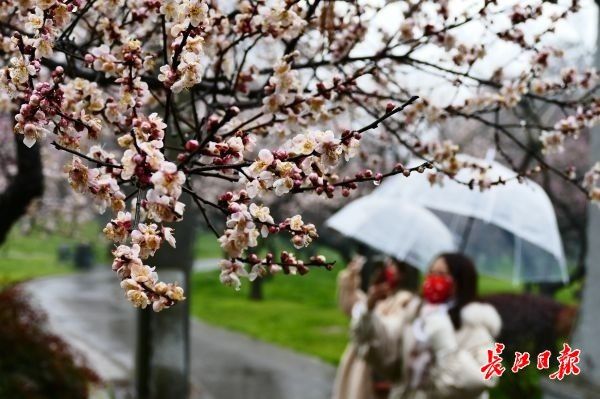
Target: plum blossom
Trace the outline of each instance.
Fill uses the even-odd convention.
[[[154,186],[155,189],[176,199],[181,195],[182,190],[182,186],[185,181],[185,176],[183,172],[178,170],[176,164],[169,162],[162,162],[159,170],[153,174],[150,180]]]
[[[69,183],[74,190],[82,193],[86,191],[88,187],[89,177],[89,170],[87,166],[82,163],[81,158],[73,157],[71,164],[66,166],[65,169],[68,175],[68,179]]]
[[[146,293],[140,290],[134,289],[130,289],[126,291],[126,296],[129,301],[136,307],[144,309],[151,303]]]
[[[259,151],[257,159],[247,168],[247,173],[251,176],[256,177],[262,172],[266,170],[270,166],[271,166],[274,161],[274,157],[270,150],[263,149]]]
[[[269,189],[272,185],[274,174],[267,171],[263,171],[256,177],[250,181],[247,182],[245,187],[249,198],[253,198],[257,196],[262,195],[269,191]]]
[[[91,50],[88,59],[92,61],[92,65],[95,70],[104,72],[107,77],[117,72],[117,64],[118,60],[112,53],[108,45],[104,44],[100,46]]]
[[[233,287],[236,291],[240,289],[241,285],[241,281],[240,277],[248,277],[248,273],[245,268],[243,264],[237,261],[222,260],[219,264],[220,269],[221,267],[220,279],[221,283],[225,285]]]
[[[147,217],[159,223],[162,222],[171,222],[179,220],[183,217],[185,206],[185,204],[168,195],[162,194],[159,190],[149,189],[146,196],[147,202],[146,208],[148,213]]]
[[[110,240],[119,243],[124,243],[129,236],[130,231],[132,227],[132,216],[130,212],[119,211],[117,217],[117,218],[111,220],[106,226],[103,231],[106,237]]]
[[[302,228],[304,224],[300,215],[297,215],[293,217],[289,220],[290,228],[292,231],[300,231]]]
[[[492,1],[476,2],[466,7],[426,0],[421,7],[363,2],[319,4],[307,1],[239,1],[229,6],[204,0],[125,1],[3,0],[0,17],[0,110],[14,116],[14,131],[26,146],[50,144],[68,156],[64,177],[92,208],[113,213],[102,232],[115,243],[113,267],[128,300],[136,307],[164,310],[185,299],[184,291],[178,284],[161,282],[151,260],[164,241],[175,248],[174,232],[184,215],[186,200],[198,207],[206,226],[213,230],[228,259],[221,263],[221,282],[239,289],[242,278],[254,279],[269,273],[304,274],[312,267],[332,266],[318,256],[305,261],[292,253],[267,254],[262,258],[251,252],[264,240],[283,233],[297,249],[307,246],[319,236],[308,216],[292,208],[306,208],[306,201],[324,201],[364,193],[390,175],[426,171],[432,185],[457,176],[468,166],[457,161],[458,141],[468,142],[465,151],[491,145],[508,147],[504,155],[527,153],[532,169],[518,173],[516,179],[531,175],[556,161],[545,154],[569,155],[568,140],[579,140],[581,131],[600,122],[600,103],[595,92],[598,74],[578,60],[576,69],[567,49],[546,38],[558,32],[555,28],[580,11],[581,2],[566,2],[548,7],[503,7]],[[600,198],[598,166],[585,173],[569,168],[567,173],[557,173],[564,165],[543,170],[578,186],[595,202]],[[483,77],[476,66],[494,64],[485,50],[509,45],[515,54]],[[499,183],[482,171],[473,182],[462,182],[486,191]],[[474,140],[463,131],[494,130],[494,143],[478,135]],[[524,128],[538,133],[539,147],[524,141]],[[512,115],[538,115],[540,120],[514,124]],[[414,170],[402,166],[412,154],[424,163]],[[402,17],[389,19],[390,8],[400,6]],[[533,39],[524,27],[532,25],[541,28]],[[479,37],[464,35],[475,26]],[[514,21],[510,24],[497,24],[497,20]]]
[[[30,76],[35,76],[37,72],[35,66],[29,63],[22,57],[15,57],[11,58],[10,63],[11,66],[7,69],[10,77],[15,84],[21,85],[27,82]]]
[[[135,244],[131,246],[124,245],[120,245],[113,251],[114,259],[112,265],[112,269],[116,272],[121,276],[125,278],[129,277],[131,274],[131,268],[135,265],[142,265],[142,261],[139,257],[140,251],[140,246]]]
[[[249,207],[249,211],[252,216],[257,220],[263,224],[261,228],[261,233],[262,237],[267,237],[269,233],[269,225],[274,224],[274,220],[270,213],[270,208],[263,206],[259,206],[253,203],[251,203]]]
[[[162,227],[162,236],[163,238],[171,247],[176,248],[176,240],[173,234],[173,228],[167,227]]]
[[[131,239],[133,243],[139,245],[140,249],[140,258],[145,259],[153,255],[160,247],[162,239],[158,231],[158,225],[154,224],[147,225],[142,223],[140,223],[135,230],[131,231]]]
[[[219,239],[221,246],[224,250],[231,258],[235,258],[241,256],[247,248],[256,246],[258,237],[260,235],[253,217],[247,206],[233,201],[229,206],[230,214],[227,219],[225,232]],[[265,210],[261,211],[254,207],[251,208],[266,219],[264,220],[269,220]]]
[[[35,7],[33,11],[28,14],[28,21],[25,25],[26,30],[35,31],[41,29],[44,24],[44,14],[42,9]]]
[[[277,196],[281,196],[290,192],[294,186],[294,184],[293,180],[289,177],[283,177],[279,179],[276,179],[273,183],[274,192]]]
[[[565,136],[561,132],[555,131],[544,131],[540,136],[540,140],[544,148],[544,152],[549,154],[562,152],[564,149],[564,140]]]
[[[161,14],[163,14],[168,21],[176,20],[181,16],[181,11],[178,0],[166,0],[162,2],[159,10]]]
[[[186,3],[184,14],[189,20],[190,24],[195,27],[206,24],[208,15],[208,6],[204,1],[200,0],[187,0]]]
[[[317,147],[317,142],[313,136],[309,134],[298,134],[291,140],[290,147],[290,151],[296,154],[309,155],[313,153]]]
[[[53,52],[53,42],[52,38],[48,35],[43,35],[36,39],[35,49],[36,47],[35,56],[37,58],[48,58],[52,56]]]

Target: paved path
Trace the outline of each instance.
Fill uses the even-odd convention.
[[[193,266],[194,273],[195,272],[204,272],[216,270],[220,269],[218,265],[221,259],[215,258],[210,258],[208,259],[203,259],[195,260]]]
[[[334,371],[332,367],[316,359],[265,343],[194,320],[191,325],[192,359],[192,382],[198,398],[207,399],[324,399],[329,397]],[[48,314],[51,328],[82,353],[105,380],[123,386],[130,384],[133,368],[134,328],[135,313],[125,300],[121,291],[112,274],[107,272],[95,271],[84,274],[39,279],[27,283],[26,288],[31,294],[34,301],[43,307]]]

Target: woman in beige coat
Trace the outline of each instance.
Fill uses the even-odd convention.
[[[437,258],[432,264],[423,289],[425,299],[406,291],[400,291],[390,294],[390,286],[385,282],[372,285],[367,295],[360,290],[360,265],[352,264],[339,275],[339,299],[341,308],[351,316],[351,340],[342,358],[336,378],[333,399],[376,399],[373,376],[375,374],[391,383],[391,391],[383,397],[391,399],[480,399],[488,397],[487,390],[495,384],[495,379],[485,380],[480,368],[487,362],[488,350],[493,349],[495,336],[499,333],[501,325],[500,317],[494,308],[486,304],[475,302],[477,281],[476,269],[468,258],[459,254],[444,254]]]

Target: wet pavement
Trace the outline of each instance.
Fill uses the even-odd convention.
[[[203,259],[195,260],[193,264],[193,268],[194,272],[205,272],[210,271],[219,270],[219,266],[218,266],[221,259],[215,258],[210,258],[208,259]]]
[[[194,398],[211,399],[324,399],[329,398],[335,371],[333,367],[316,359],[265,343],[194,320],[191,324],[191,382]],[[127,303],[113,273],[96,270],[89,273],[39,279],[24,284],[35,303],[39,305],[48,313],[50,328],[81,353],[104,380],[117,387],[129,387],[132,380],[133,370],[135,323],[135,310]]]

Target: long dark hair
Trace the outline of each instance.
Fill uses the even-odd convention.
[[[443,258],[448,267],[449,272],[454,281],[455,289],[454,306],[448,312],[455,329],[461,328],[461,311],[463,307],[477,299],[477,284],[478,278],[476,269],[472,260],[468,257],[459,253],[443,253],[438,258]]]

